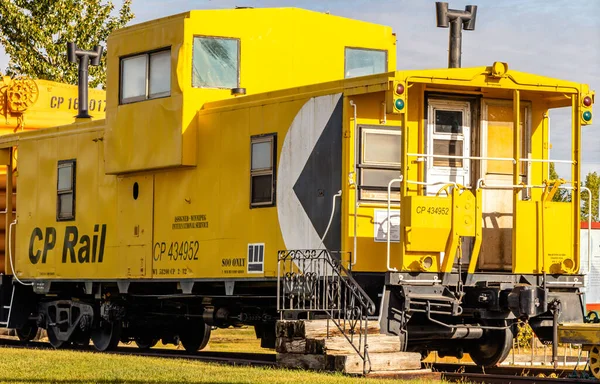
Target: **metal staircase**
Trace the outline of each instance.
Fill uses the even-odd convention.
[[[328,338],[332,336],[334,329],[330,329],[330,322],[334,324],[337,331],[342,334],[362,360],[363,366],[363,373],[368,373],[371,368],[367,342],[368,328],[368,316],[375,313],[375,304],[353,278],[349,268],[344,267],[341,254],[331,252],[325,249],[311,249],[309,250],[286,250],[278,252],[278,279],[277,308],[282,320],[302,318],[313,319],[324,316],[327,320],[326,334]]]

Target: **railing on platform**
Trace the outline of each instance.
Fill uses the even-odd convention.
[[[307,250],[284,250],[278,252],[277,309],[283,319],[285,314],[305,315],[310,318],[323,313],[327,318],[327,338],[331,337],[329,322],[331,321],[343,335],[363,361],[363,373],[370,372],[370,363],[367,340],[368,328],[368,316],[374,314],[376,308],[374,303],[354,279],[350,271],[343,264],[342,256],[350,253],[331,252],[325,249],[309,249]],[[347,262],[350,266],[350,257]]]

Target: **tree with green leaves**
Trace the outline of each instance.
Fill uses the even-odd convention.
[[[582,194],[582,202],[583,202],[581,210],[581,221],[588,221],[588,216],[591,212],[591,217],[592,221],[597,222],[599,221],[598,208],[598,202],[600,182],[600,176],[595,172],[589,172],[587,175],[583,184],[586,187],[590,190],[592,195],[591,200],[591,210],[590,209],[589,202],[587,194]]]
[[[571,198],[570,191],[569,191],[565,189],[559,189],[555,194],[553,197],[552,201],[559,202],[570,202]],[[550,162],[549,167],[549,180],[552,181],[557,180],[560,178],[557,172],[556,173],[555,164]]]
[[[113,31],[126,25],[134,16],[131,10],[131,0],[124,0],[117,12],[112,1],[92,0],[1,0],[0,5],[0,42],[11,59],[5,72],[9,75],[18,75],[73,84],[77,84],[77,65],[68,62],[66,50],[68,42],[75,42],[80,49],[92,50],[95,45],[104,45],[109,34]],[[90,87],[104,86],[106,79],[106,48],[99,67],[89,67]]]

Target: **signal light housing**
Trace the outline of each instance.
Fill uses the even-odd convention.
[[[391,114],[396,114],[405,113],[407,106],[406,96],[407,96],[406,88],[406,84],[402,81],[392,80],[389,85],[388,91],[386,93],[386,113]]]
[[[580,119],[581,125],[587,125],[592,124],[592,116],[593,118],[592,110],[592,106],[594,102],[593,94],[587,94],[589,95],[584,95],[581,99]]]

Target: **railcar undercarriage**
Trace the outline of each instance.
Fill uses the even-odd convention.
[[[550,276],[480,273],[473,275],[462,274],[462,280],[457,273],[445,275],[421,273],[392,273],[387,273],[381,309],[381,327],[383,332],[399,335],[407,351],[417,351],[425,355],[430,351],[437,350],[440,356],[462,357],[463,353],[469,353],[474,362],[483,366],[494,366],[504,360],[510,351],[517,324],[528,322],[542,342],[556,341],[553,330],[558,323],[583,322],[584,314],[579,288],[582,280],[581,276]]]
[[[113,350],[119,342],[135,342],[140,349],[149,349],[160,341],[164,344],[181,344],[190,353],[203,349],[207,345],[213,328],[248,325],[254,326],[262,347],[273,348],[275,343],[275,323],[276,313],[274,298],[275,282],[257,284],[248,290],[242,283],[238,289],[245,294],[237,294],[233,291],[223,292],[223,283],[209,283],[195,282],[192,292],[182,293],[175,283],[129,283],[127,293],[121,293],[116,283],[69,282],[46,282],[33,288],[7,280],[0,286],[1,297],[6,298],[6,290],[28,294],[27,306],[22,303],[13,305],[9,327],[16,328],[22,340],[30,340],[39,326],[47,330],[49,341],[54,347],[59,348],[72,344],[87,345],[90,339],[99,351]],[[0,304],[8,306],[5,300]],[[4,310],[3,317],[9,316]]]
[[[258,284],[242,283],[237,289],[225,288],[223,283],[195,283],[190,291],[183,293],[176,283],[130,283],[126,293],[121,293],[115,283],[65,282],[36,285],[37,295],[29,287],[3,280],[1,297],[7,298],[6,290],[14,288],[18,295],[28,295],[27,305],[13,305],[13,321],[10,326],[17,328],[22,339],[26,341],[38,326],[47,329],[50,343],[57,348],[72,344],[88,344],[90,339],[99,351],[114,349],[119,342],[134,342],[142,349],[150,348],[158,342],[176,344],[180,342],[189,353],[200,350],[207,345],[213,327],[253,325],[262,347],[273,348],[275,344],[275,322],[278,317],[275,299],[277,286],[275,281],[266,281]],[[400,336],[404,351],[418,351],[423,355],[436,350],[439,355],[460,357],[467,352],[478,365],[493,366],[500,362],[509,354],[518,322],[528,322],[541,340],[553,341],[553,327],[556,322],[582,322],[584,317],[579,288],[582,276],[553,276],[480,273],[473,275],[453,273],[446,275],[434,273],[391,273],[347,275],[347,281],[361,287],[378,305],[382,333]],[[378,292],[385,287],[381,300],[377,300]],[[295,317],[308,316],[296,312]]]

